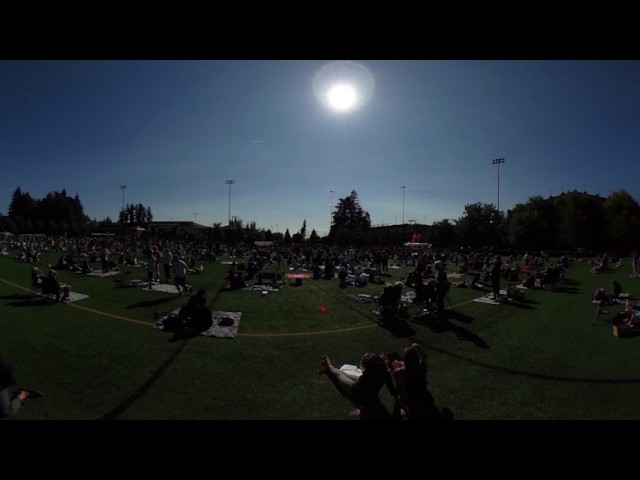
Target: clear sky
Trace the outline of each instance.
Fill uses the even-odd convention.
[[[506,210],[536,194],[546,197],[575,189],[604,196],[623,188],[640,201],[640,61],[437,60],[348,61],[188,61],[29,61],[7,60],[0,62],[0,212],[6,215],[13,191],[19,186],[36,198],[64,188],[72,196],[78,193],[88,216],[100,220],[108,216],[116,220],[123,203],[121,185],[127,185],[124,202],[151,206],[155,220],[195,220],[200,224],[227,223],[229,191],[225,181],[231,178],[231,216],[258,223],[257,227],[296,233],[304,220],[322,236],[328,231],[332,191],[334,204],[355,189],[374,225],[400,223],[403,218],[421,223],[460,217],[466,203],[497,203],[498,169],[490,160],[504,157],[500,170],[500,209]],[[353,103],[353,109],[335,111],[326,104],[331,101]],[[329,93],[334,84],[341,84],[346,91]]]

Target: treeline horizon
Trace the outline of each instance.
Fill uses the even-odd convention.
[[[341,245],[400,245],[411,240],[415,232],[423,242],[442,246],[479,248],[486,247],[531,250],[563,250],[581,248],[592,250],[622,250],[629,251],[639,248],[637,239],[640,232],[640,205],[627,191],[621,190],[612,192],[607,198],[575,190],[545,199],[538,195],[530,197],[528,202],[517,204],[505,213],[499,212],[493,204],[481,203],[466,204],[462,215],[456,219],[442,219],[430,225],[396,225],[372,227],[369,214],[361,205],[354,189],[349,196],[338,200],[333,212],[331,229],[327,237],[320,238],[314,229],[307,239],[306,219],[297,233],[275,233],[268,229],[258,229],[255,222],[244,223],[241,219],[233,219],[229,226],[223,227],[219,222],[205,229],[192,228],[183,225],[161,232],[152,227],[145,232],[146,237],[157,238],[188,239],[235,243],[259,241],[280,241],[286,244],[321,243]],[[30,233],[84,235],[95,231],[116,230],[118,226],[147,226],[154,218],[150,207],[127,204],[115,223],[108,217],[100,221],[90,219],[85,213],[79,196],[69,197],[65,190],[49,192],[43,199],[35,199],[17,187],[14,193],[6,216],[0,213],[0,230],[18,234]]]

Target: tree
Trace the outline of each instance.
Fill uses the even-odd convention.
[[[221,225],[222,225],[220,221],[219,223],[215,223],[213,224],[212,235],[212,240],[215,242],[223,242],[225,239],[225,232]]]
[[[509,213],[506,222],[507,226],[506,228],[509,243],[516,247],[529,250],[548,249],[552,249],[556,247],[556,240],[558,236],[557,215],[553,202],[544,199],[540,196],[533,196],[524,204],[517,204]]]
[[[17,223],[15,224],[22,223],[23,225],[25,220],[34,218],[36,213],[36,201],[30,196],[29,192],[23,193],[19,187],[17,187],[12,196],[12,199],[9,206],[8,216],[14,219]],[[16,220],[20,217],[20,222]],[[18,232],[22,234],[26,232]]]
[[[299,232],[302,241],[304,241],[306,237],[306,218],[303,222],[303,224]]]
[[[441,245],[452,245],[458,243],[459,239],[458,232],[454,224],[451,223],[449,219],[445,219],[433,223],[431,228],[427,234],[427,239],[431,242]]]
[[[292,240],[291,236],[288,229],[287,228],[284,237],[284,244],[288,245],[291,244]]]
[[[503,221],[503,214],[497,211],[496,207],[492,204],[484,204],[478,203],[466,205],[462,216],[456,222],[456,227],[463,243],[467,245],[476,247],[489,246],[494,246],[500,244],[500,232]]]
[[[606,229],[608,240],[607,245],[614,248],[629,250],[637,248],[637,242],[636,237],[640,229],[640,207],[638,203],[630,194],[623,190],[619,190],[611,193],[604,203],[604,208],[607,226]]]
[[[606,245],[606,226],[604,210],[604,199],[593,195],[578,192],[575,190],[559,196],[553,199],[557,214],[559,229],[559,243],[561,248],[571,248],[584,247],[590,249],[597,249]]]
[[[329,240],[334,243],[340,244],[349,243],[360,244],[365,242],[367,233],[371,226],[370,214],[362,208],[358,199],[357,193],[354,189],[349,196],[338,200],[333,217],[333,224],[330,229]]]
[[[312,229],[312,231],[309,237],[309,243],[314,244],[318,243],[320,240],[320,239],[315,229]]]

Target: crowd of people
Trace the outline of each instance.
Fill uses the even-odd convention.
[[[503,257],[493,252],[413,250],[409,248],[344,248],[333,246],[293,247],[271,246],[267,247],[245,246],[231,248],[191,242],[160,242],[80,239],[51,241],[45,238],[38,238],[26,243],[17,243],[19,261],[36,263],[42,260],[38,249],[60,252],[59,262],[45,274],[34,264],[31,269],[32,285],[62,301],[69,299],[71,286],[57,280],[56,275],[60,268],[82,273],[92,272],[89,262],[99,262],[100,273],[107,273],[118,266],[138,263],[136,252],[142,250],[146,257],[143,261],[149,286],[161,280],[161,264],[165,282],[173,282],[180,293],[187,290],[187,275],[198,273],[196,259],[215,259],[224,254],[234,257],[237,261],[230,265],[227,275],[230,289],[243,288],[253,281],[261,283],[264,267],[278,265],[276,272],[281,271],[280,263],[311,271],[313,278],[331,280],[338,277],[341,286],[361,286],[378,283],[382,277],[391,277],[390,267],[410,268],[407,277],[386,285],[378,298],[379,305],[393,317],[400,302],[403,286],[415,290],[415,303],[442,318],[451,283],[447,275],[447,263],[457,264],[459,271],[467,274],[482,270],[495,300],[499,298],[501,281],[518,282],[531,288],[542,288],[562,281],[573,259],[567,255],[551,263],[546,253],[534,256],[528,254]],[[361,375],[355,376],[336,368],[327,355],[322,362],[327,375],[336,385],[340,392],[355,405],[353,414],[363,419],[405,419],[412,420],[453,418],[450,412],[438,408],[428,388],[427,376],[428,366],[426,353],[416,344],[412,344],[399,355],[364,354],[360,363]],[[207,304],[205,290],[200,290],[189,298],[178,314],[180,329],[185,335],[193,335],[211,326],[212,311]],[[12,416],[28,398],[36,398],[39,392],[26,389],[9,390],[15,383],[10,366],[6,361],[0,373],[0,416]],[[620,330],[639,329],[638,309],[631,307],[611,320]],[[614,279],[610,290],[598,289],[592,298],[604,302],[615,302],[621,298],[622,286]],[[393,408],[389,409],[379,395],[384,386],[394,400]],[[605,254],[597,260],[596,271],[606,267],[614,257]],[[636,257],[631,260],[635,272]]]

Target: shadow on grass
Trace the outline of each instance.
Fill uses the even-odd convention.
[[[582,282],[578,281],[573,279],[565,278],[564,283],[564,285],[571,285],[575,286],[578,285],[582,285]]]
[[[25,300],[38,297],[37,295],[31,294],[13,294],[11,295],[6,295],[0,296],[0,299],[5,300]]]
[[[554,293],[562,293],[573,294],[577,294],[582,293],[580,289],[576,287],[564,286],[554,286],[556,287],[552,287],[550,291]]]
[[[446,320],[454,320],[462,322],[467,324],[471,323],[474,319],[474,317],[469,316],[457,311],[451,310],[445,310],[443,313],[443,318]]]
[[[483,349],[489,349],[490,347],[482,338],[466,329],[452,323],[446,316],[448,313],[450,318],[456,318],[456,316],[461,316],[466,317],[468,316],[460,314],[457,312],[445,312],[445,317],[439,319],[431,315],[427,315],[415,318],[414,322],[425,326],[435,333],[443,333],[449,331],[453,332],[459,340],[468,341]],[[470,320],[465,323],[469,323],[473,318],[469,316]]]
[[[417,331],[413,330],[407,321],[397,316],[389,316],[385,317],[381,317],[379,323],[381,326],[389,331],[397,338],[405,338],[417,335]]]
[[[49,305],[54,305],[56,302],[50,299],[45,298],[41,298],[35,297],[38,299],[32,300],[33,297],[28,297],[27,299],[22,301],[16,302],[11,302],[4,304],[8,306],[19,307],[33,307]]]
[[[102,420],[112,420],[118,417],[146,393],[149,388],[153,386],[156,381],[161,377],[166,370],[175,360],[184,349],[188,342],[188,338],[172,352],[167,358],[151,375],[148,379],[143,382],[141,386],[137,389],[129,396],[111,410],[97,419]]]
[[[532,306],[533,305],[538,305],[538,302],[526,299],[519,299],[513,300],[513,299],[509,301],[504,303],[504,305],[508,305],[516,308],[528,310],[536,310],[536,307]]]
[[[126,309],[138,308],[142,308],[155,306],[175,300],[175,295],[170,297],[160,298],[158,299],[139,302],[135,304],[127,306]]]

